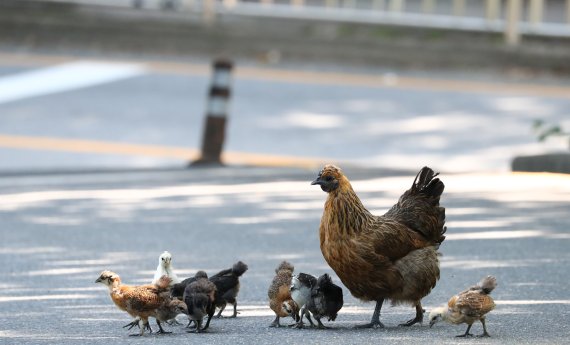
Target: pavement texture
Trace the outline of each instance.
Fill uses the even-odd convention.
[[[230,167],[214,169],[163,170],[131,172],[5,176],[0,179],[0,215],[2,222],[0,245],[0,275],[4,278],[0,286],[0,343],[5,344],[91,344],[126,343],[291,344],[295,343],[336,344],[371,343],[402,344],[568,344],[570,294],[567,288],[569,252],[568,202],[570,198],[570,179],[567,175],[541,174],[442,174],[446,189],[442,201],[447,210],[448,237],[441,247],[441,278],[437,286],[422,302],[427,310],[445,303],[448,298],[489,274],[497,276],[499,286],[492,292],[498,307],[486,317],[491,339],[458,339],[453,336],[465,332],[465,326],[438,324],[431,329],[426,325],[401,328],[395,325],[412,317],[414,308],[385,306],[381,318],[387,329],[356,330],[351,327],[369,320],[374,305],[357,301],[344,289],[345,305],[335,322],[327,322],[329,330],[268,329],[273,316],[267,305],[267,289],[280,260],[291,260],[298,272],[333,273],[323,260],[318,243],[318,227],[326,195],[318,187],[309,185],[316,175],[317,170]],[[242,279],[238,309],[240,313],[237,319],[213,319],[209,332],[199,335],[186,333],[183,326],[168,327],[172,334],[131,338],[122,326],[130,321],[129,315],[114,308],[105,287],[93,283],[103,269],[115,270],[128,285],[151,282],[159,255],[165,250],[172,252],[174,269],[180,277],[188,277],[201,268],[211,274],[241,259],[250,266]],[[396,173],[377,169],[358,169],[346,167],[345,171],[365,205],[375,214],[384,213],[411,184],[416,171]],[[476,335],[482,331],[477,323],[472,330]]]

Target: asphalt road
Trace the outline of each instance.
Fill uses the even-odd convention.
[[[439,324],[430,329],[427,325],[399,328],[397,324],[412,317],[413,308],[385,306],[382,317],[387,329],[355,330],[352,326],[369,320],[373,305],[355,300],[344,288],[345,306],[329,330],[268,329],[273,317],[267,305],[267,289],[276,265],[285,258],[296,266],[296,272],[331,273],[319,250],[317,231],[325,195],[318,187],[308,185],[317,171],[288,169],[227,168],[210,170],[193,169],[91,174],[13,176],[0,178],[0,261],[0,277],[0,344],[70,344],[146,343],[270,344],[297,343],[334,344],[371,343],[396,344],[567,344],[569,336],[570,293],[568,289],[569,252],[568,202],[570,198],[570,178],[561,175],[491,174],[443,174],[446,190],[442,202],[447,209],[449,234],[442,246],[442,276],[436,288],[423,300],[426,310],[442,304],[451,296],[490,274],[497,276],[499,285],[493,293],[498,305],[486,319],[491,337],[486,339],[458,339],[453,336],[464,332],[464,326]],[[169,327],[173,334],[132,338],[121,326],[131,319],[114,307],[105,288],[93,283],[103,269],[111,269],[120,274],[125,283],[138,284],[151,282],[158,257],[165,249],[173,253],[173,266],[180,277],[187,277],[202,268],[211,274],[241,259],[251,267],[243,277],[237,319],[213,320],[208,334],[187,334],[181,326]],[[347,170],[365,204],[375,213],[383,213],[411,183],[414,172],[395,175],[378,170]],[[475,324],[473,331],[478,334],[482,329]]]

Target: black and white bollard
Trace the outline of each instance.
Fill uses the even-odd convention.
[[[230,95],[231,75],[233,65],[232,61],[219,59],[214,61],[213,66],[213,72],[211,85],[208,98],[202,144],[201,157],[192,163],[192,165],[222,165],[221,157],[225,136],[225,132]]]

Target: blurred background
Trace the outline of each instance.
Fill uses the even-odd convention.
[[[310,166],[330,161],[363,166],[413,170],[427,164],[446,172],[487,171],[509,171],[516,156],[542,155],[539,162],[526,162],[516,169],[531,170],[568,169],[570,113],[570,0],[222,0],[81,0],[53,1],[1,0],[0,13],[0,169],[4,172],[153,167],[182,167],[200,157],[207,116],[211,110],[212,62],[219,57],[233,64],[221,116],[225,117],[216,144],[224,148],[223,163],[234,164]]]

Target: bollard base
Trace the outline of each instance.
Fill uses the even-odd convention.
[[[201,158],[197,160],[189,163],[187,167],[199,167],[210,168],[221,167],[225,167],[225,165],[220,161]]]

